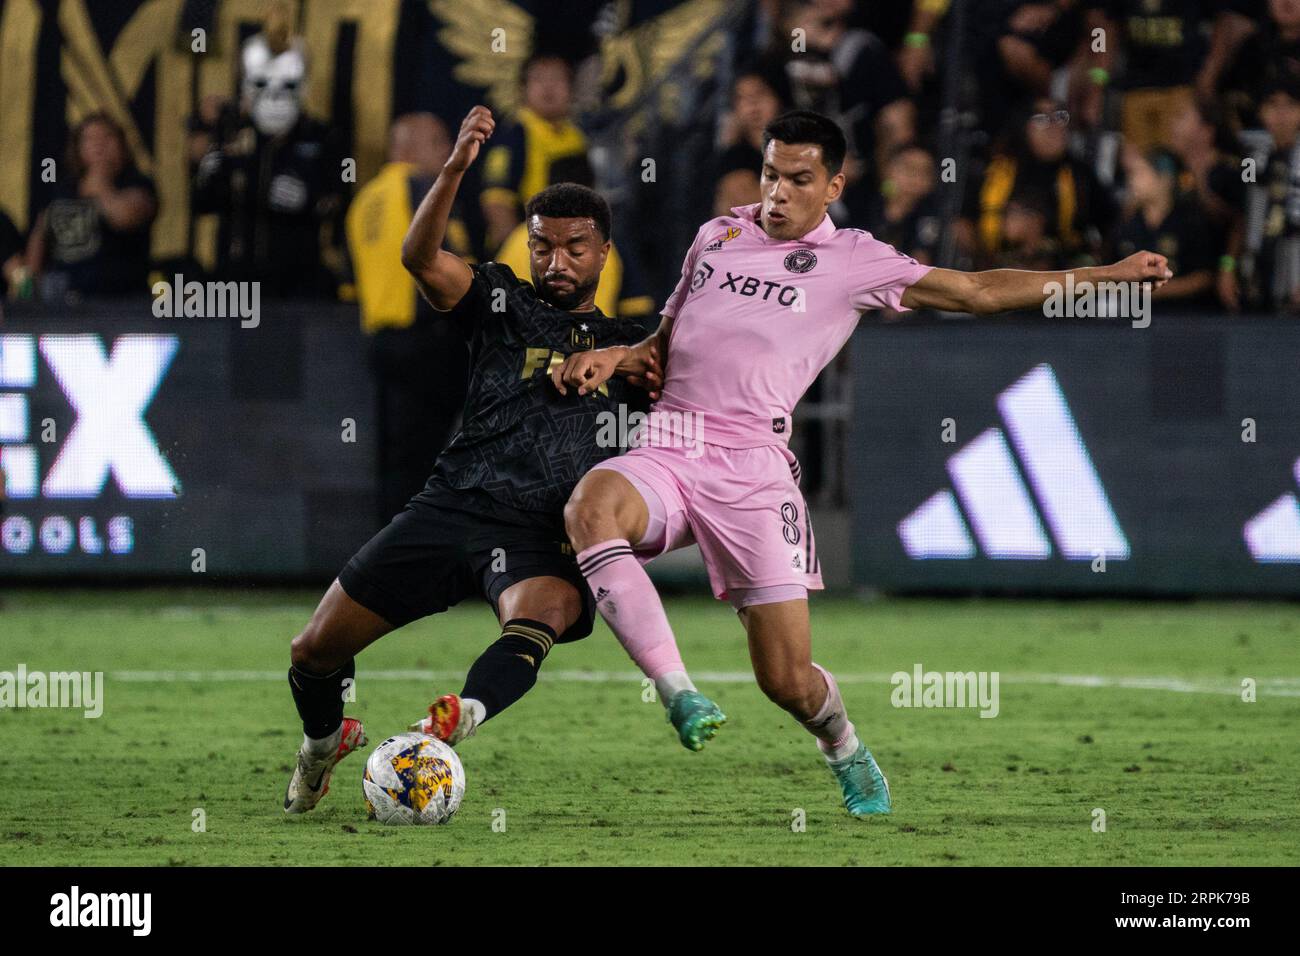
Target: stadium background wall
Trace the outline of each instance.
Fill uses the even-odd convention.
[[[375,530],[373,385],[363,359],[365,349],[353,306],[276,304],[255,328],[242,328],[238,320],[141,318],[141,305],[55,312],[30,308],[8,316],[0,334],[0,458],[5,461],[10,495],[0,520],[0,577],[31,579],[197,579],[194,549],[202,548],[205,578],[328,579]],[[355,441],[344,440],[348,419],[355,421]]]
[[[1296,374],[1300,329],[1281,321],[1162,316],[1145,331],[1119,323],[959,322],[861,326],[851,345],[855,387],[850,458],[852,584],[884,591],[1300,595],[1300,378]],[[254,329],[235,321],[142,318],[140,307],[95,304],[73,312],[30,307],[9,314],[0,335],[0,456],[9,475],[9,499],[0,518],[0,577],[8,579],[195,580],[195,548],[202,548],[207,580],[327,580],[375,529],[374,398],[353,307],[282,303]],[[815,508],[827,561],[835,551],[836,513]],[[698,585],[698,568],[669,564],[669,579]]]
[[[1179,316],[1161,312],[1146,330],[1115,320],[1067,324],[1030,320],[861,326],[853,342],[854,396],[851,453],[853,579],[856,585],[892,591],[1300,595],[1300,374],[1300,330],[1293,321]]]

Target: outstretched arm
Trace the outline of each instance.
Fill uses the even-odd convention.
[[[1067,275],[1073,274],[1075,286],[1085,282],[1097,283],[1152,282],[1160,289],[1172,276],[1165,256],[1143,251],[1111,265],[1063,271],[1034,271],[1003,269],[969,273],[935,268],[905,290],[901,300],[903,306],[910,309],[931,308],[948,311],[987,314],[1040,307],[1051,295],[1050,284],[1065,285]]]
[[[644,388],[652,400],[659,399],[664,377],[668,345],[673,319],[665,314],[657,331],[635,346],[619,346],[573,353],[552,370],[552,381],[561,394],[567,394],[566,386],[575,387],[581,396],[593,392],[615,374],[624,375],[629,383]]]
[[[402,245],[401,262],[415,279],[423,295],[436,310],[449,311],[460,302],[469,288],[473,275],[467,264],[458,256],[442,248],[450,213],[464,174],[477,156],[481,146],[492,133],[495,125],[491,112],[484,106],[475,106],[466,117],[451,156],[417,209]]]

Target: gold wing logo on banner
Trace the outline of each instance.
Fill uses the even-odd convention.
[[[446,25],[437,35],[443,46],[459,60],[453,71],[455,78],[466,85],[486,89],[488,102],[496,110],[511,116],[520,105],[520,69],[534,47],[534,17],[509,0],[430,0],[430,9]]]
[[[154,158],[150,143],[146,143],[131,113],[128,96],[139,88],[145,71],[170,39],[181,5],[179,0],[153,0],[142,5],[133,15],[107,58],[91,23],[88,10],[81,0],[66,0],[59,6],[59,23],[63,36],[61,74],[67,88],[67,118],[70,127],[95,110],[107,112],[122,128],[134,163],[146,176],[154,173]],[[158,29],[159,21],[167,25],[166,29]]]
[[[468,86],[485,89],[491,107],[509,115],[520,106],[519,70],[533,48],[535,17],[509,0],[428,0],[431,11],[445,24],[437,36],[446,49],[460,60],[452,71],[456,79]],[[632,28],[627,28],[631,5],[625,0],[617,4],[615,19],[621,27],[602,39],[600,47],[600,76],[613,108],[622,110],[633,104],[650,83],[676,66],[692,43],[726,10],[725,0],[687,0],[661,15]],[[720,35],[707,41],[700,52],[703,63],[722,40]]]
[[[703,32],[711,27],[726,9],[725,0],[687,0],[672,9],[634,28],[620,30],[606,37],[601,43],[602,83],[609,91],[609,105],[616,109],[625,109],[632,105],[650,84],[677,66],[689,48]],[[697,69],[708,63],[722,41],[722,34],[716,34],[703,44],[696,61]],[[623,2],[620,6],[625,23],[629,5]],[[659,107],[667,107],[669,103],[661,101]]]
[[[159,122],[152,141],[145,139],[130,104],[157,66],[152,79],[157,117],[183,116],[187,112],[191,59],[176,50],[173,39],[183,0],[144,0],[137,5],[111,43],[96,33],[86,0],[60,0],[57,6],[29,0],[8,0],[0,17],[0,102],[0,165],[10,174],[0,178],[0,205],[21,229],[31,225],[29,179],[33,157],[34,131],[37,113],[51,108],[37,99],[39,80],[50,67],[42,58],[38,41],[45,16],[54,16],[61,41],[56,65],[65,87],[66,124],[71,128],[91,112],[104,111],[122,127],[130,156],[137,168],[156,179],[161,201],[160,214],[153,227],[154,253],[167,256],[183,250],[186,239],[184,129],[179,121]]]

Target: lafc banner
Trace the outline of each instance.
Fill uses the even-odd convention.
[[[240,43],[264,27],[273,4],[261,0],[0,0],[0,208],[24,232],[54,193],[48,170],[64,161],[69,129],[90,112],[105,111],[123,126],[134,164],[156,182],[160,205],[152,236],[152,258],[163,262],[191,255],[197,242],[190,212],[186,120],[207,96],[237,100]],[[615,109],[629,108],[726,10],[725,0],[659,0],[615,6],[601,17],[611,29],[600,38],[583,30],[607,4],[587,1],[564,5],[565,16],[551,16],[555,4],[528,0],[283,0],[308,53],[305,111],[334,128],[348,157],[355,160],[357,182],[367,181],[384,161],[389,123],[395,115],[416,110],[438,113],[454,130],[468,107],[482,100],[507,116],[518,103],[520,66],[530,52],[542,47],[568,56],[599,55],[606,102]],[[667,83],[661,100],[673,101]]]
[[[861,327],[854,340],[853,537],[855,584],[886,590],[1300,595],[1300,329],[1286,320],[1157,315],[1149,328],[1136,328],[1117,320],[1065,323],[1036,318],[970,326],[966,323]]]
[[[48,161],[63,163],[69,129],[90,112],[105,111],[123,126],[135,166],[155,180],[160,201],[151,244],[155,260],[185,256],[192,248],[186,120],[204,96],[235,98],[241,40],[261,30],[271,6],[264,0],[215,0],[206,4],[174,0],[0,0],[0,95],[4,104],[0,119],[0,207],[24,230],[52,193]],[[432,109],[433,89],[419,57],[398,55],[400,26],[407,25],[406,40],[428,44],[433,33],[424,5],[397,0],[297,0],[297,21],[313,56],[305,104],[310,113],[333,124],[342,133],[361,177],[371,175],[382,163],[388,124],[394,110]]]

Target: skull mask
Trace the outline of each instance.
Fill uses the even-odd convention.
[[[290,129],[296,122],[300,114],[300,95],[305,73],[305,59],[299,45],[295,43],[279,54],[273,53],[264,36],[259,34],[248,39],[242,50],[243,72],[242,92],[255,127],[265,136],[278,136]]]

